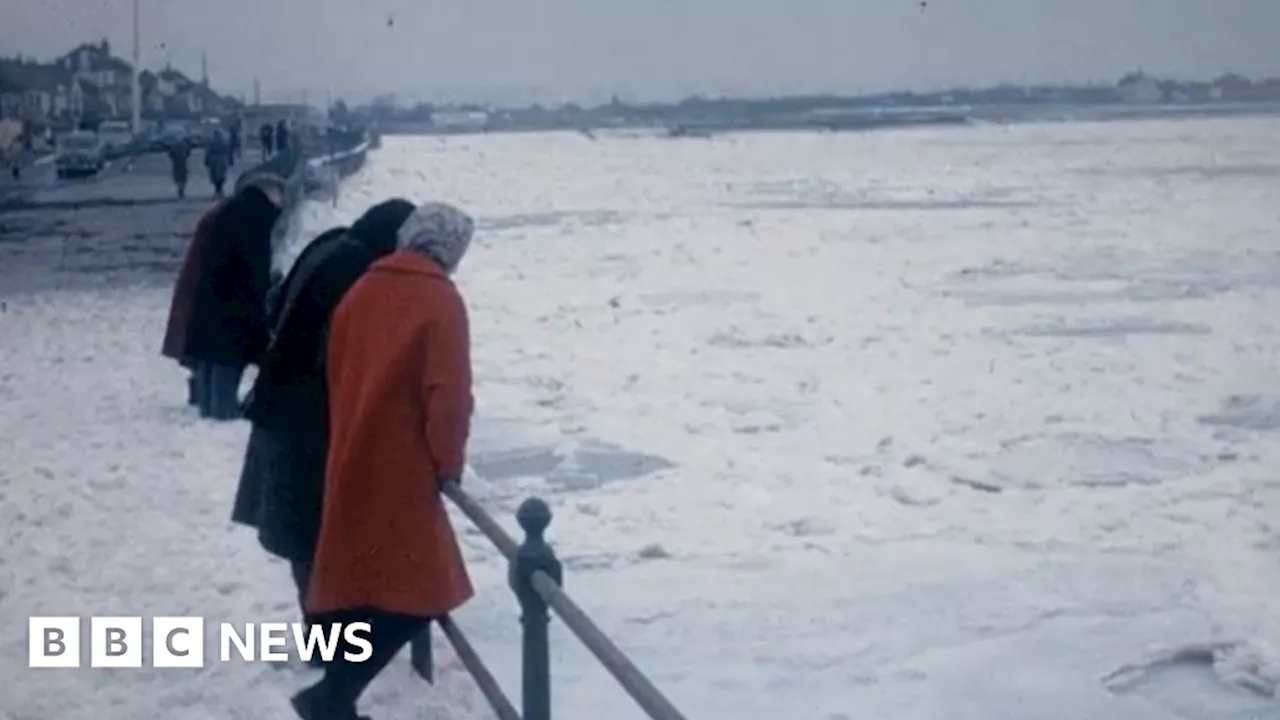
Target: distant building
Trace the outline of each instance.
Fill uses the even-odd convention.
[[[1152,77],[1141,72],[1134,72],[1126,75],[1118,82],[1117,89],[1125,102],[1136,103],[1156,103],[1165,100],[1165,93],[1159,81]]]
[[[433,126],[439,130],[456,131],[468,131],[481,130],[485,128],[489,118],[488,113],[480,111],[444,110],[437,110],[432,113],[431,121]]]
[[[82,85],[73,79],[72,74],[58,65],[19,60],[0,60],[0,117],[33,122],[43,122],[70,115],[78,115],[83,112],[85,100]]]
[[[93,93],[102,106],[92,109],[106,117],[127,117],[132,111],[132,64],[111,55],[110,43],[105,39],[96,44],[84,43],[60,57],[56,62],[83,89],[90,87],[97,91]]]
[[[327,117],[323,111],[318,108],[309,105],[290,103],[264,103],[245,106],[240,112],[247,126],[254,127],[268,123],[277,124],[281,119],[293,124],[325,124]]]
[[[215,112],[217,108],[206,108],[209,98],[205,92],[205,88],[174,68],[167,65],[165,69],[156,74],[155,92],[158,96],[163,115],[170,118],[190,118],[200,116],[210,112]]]
[[[0,117],[47,125],[71,125],[85,120],[124,119],[131,116],[133,108],[133,65],[112,55],[109,42],[104,40],[97,43],[83,43],[49,63],[18,59],[0,59]],[[143,71],[139,76],[142,115],[149,118],[191,118],[222,113],[237,104],[211,90],[207,82],[195,82],[179,71],[168,67],[159,72]]]

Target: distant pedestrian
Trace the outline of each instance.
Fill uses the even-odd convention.
[[[347,661],[343,653],[362,651],[341,641],[321,680],[291,698],[295,709],[304,720],[355,719],[358,697],[398,653],[430,620],[453,612],[473,595],[473,589],[440,492],[441,486],[461,480],[473,406],[467,310],[450,277],[470,245],[474,224],[470,217],[451,206],[435,203],[419,207],[399,231],[399,250],[373,264],[342,298],[333,317],[327,343],[326,368],[331,424],[320,532],[307,595],[307,608],[315,624],[368,622],[372,656],[361,662]]]
[[[8,165],[12,179],[15,183],[21,181],[21,169],[20,146],[18,142],[14,140],[8,148],[0,147],[0,160],[2,160]]]
[[[344,294],[374,261],[395,250],[397,231],[414,209],[413,204],[396,198],[373,207],[350,227],[328,230],[308,245],[292,266],[281,287],[281,297],[272,324],[272,338],[245,406],[246,417],[253,423],[232,515],[233,521],[257,528],[263,549],[290,562],[301,609],[305,618],[304,602],[320,524],[328,435],[328,399],[325,373],[326,333],[331,315]]]
[[[272,229],[280,214],[285,181],[274,175],[262,175],[245,184],[216,214],[199,256],[186,331],[176,354],[196,363],[198,403],[202,417],[228,421],[240,417],[238,393],[241,378],[247,365],[259,363],[268,341],[265,301],[270,279]]]
[[[192,150],[191,145],[185,140],[179,140],[171,146],[168,153],[171,166],[172,179],[176,187],[178,199],[185,198],[185,192],[189,176],[189,161]]]
[[[232,122],[228,132],[229,160],[229,164],[233,167],[238,160],[241,150],[241,125],[239,117]]]
[[[273,124],[267,123],[260,127],[260,140],[264,159],[268,159],[273,155],[274,145],[274,136],[275,132]]]
[[[205,152],[205,164],[211,184],[215,187],[215,194],[219,199],[224,196],[224,187],[227,177],[228,170],[231,163],[231,150],[228,141],[221,131],[217,131]]]
[[[275,134],[276,136],[276,146],[278,152],[286,152],[290,147],[290,130],[287,121],[282,118],[278,123]]]

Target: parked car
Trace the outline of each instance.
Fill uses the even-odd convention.
[[[103,144],[96,133],[79,131],[68,134],[59,140],[55,163],[57,177],[62,178],[95,174],[105,169],[106,155]]]
[[[163,149],[167,150],[180,142],[184,142],[193,146],[198,145],[198,139],[187,124],[183,123],[166,123],[160,134],[160,141],[163,146]]]
[[[201,120],[194,131],[199,137],[199,141],[202,146],[207,146],[212,142],[215,134],[225,130],[221,119],[216,117],[206,117]]]
[[[104,121],[98,128],[98,136],[103,145],[104,153],[109,157],[118,157],[134,150],[134,135],[128,122],[123,121]]]

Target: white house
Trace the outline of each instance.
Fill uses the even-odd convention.
[[[1142,104],[1146,103],[1156,103],[1164,100],[1164,92],[1159,83],[1155,78],[1140,72],[1127,74],[1116,86],[1125,102]]]
[[[435,128],[454,130],[482,130],[488,122],[488,114],[480,111],[435,111],[432,115],[432,124]]]

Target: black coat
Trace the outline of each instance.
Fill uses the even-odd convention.
[[[326,342],[329,320],[343,296],[375,260],[394,249],[394,232],[413,209],[407,202],[395,201],[377,206],[349,231],[338,229],[319,236],[299,257],[282,285],[279,314],[270,347],[265,354],[245,412],[253,424],[232,517],[235,522],[258,527],[261,544],[269,552],[292,561],[309,562],[319,533],[329,426],[325,370]]]
[[[265,296],[270,286],[271,230],[281,211],[258,188],[248,187],[230,200],[218,215],[211,230],[194,291],[189,328],[185,342],[185,356],[195,360],[240,367],[258,363],[267,346],[268,334],[265,312]]]

